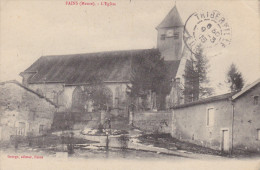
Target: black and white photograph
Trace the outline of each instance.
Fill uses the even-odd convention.
[[[0,170],[60,169],[127,170],[144,169],[155,170],[160,169],[171,170],[180,169],[191,170],[195,169],[206,170],[217,169],[260,170],[260,16],[260,0],[91,0],[0,0]]]

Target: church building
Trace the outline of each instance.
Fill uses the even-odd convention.
[[[108,103],[112,108],[122,109],[126,109],[129,105],[127,93],[127,86],[131,85],[131,74],[134,64],[135,66],[134,58],[142,56],[148,56],[154,52],[159,51],[164,59],[171,81],[171,92],[166,98],[166,109],[176,105],[184,103],[184,98],[181,92],[184,86],[183,74],[184,74],[186,65],[192,54],[185,45],[183,41],[184,24],[175,5],[156,28],[158,36],[157,37],[157,48],[155,49],[132,50],[101,52],[81,54],[42,56],[28,68],[19,74],[23,77],[23,85],[36,91],[52,101],[64,111],[82,109],[86,112],[93,112],[93,100],[87,100],[85,96],[91,95],[91,89],[94,85],[92,83],[94,79],[103,85],[105,93],[109,96],[110,99]],[[151,97],[150,102],[155,99]]]

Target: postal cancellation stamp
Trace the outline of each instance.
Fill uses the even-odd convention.
[[[186,21],[185,23],[184,36],[184,41],[192,53],[196,54],[197,51],[199,47],[203,48],[204,52],[206,52],[209,56],[213,56],[218,54],[222,49],[227,47],[231,42],[231,28],[227,20],[219,11],[215,10],[211,11],[202,11],[193,13]]]

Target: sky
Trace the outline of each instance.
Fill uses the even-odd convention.
[[[2,0],[0,8],[0,81],[12,80],[14,79],[21,81],[19,74],[27,68],[40,57],[44,55],[63,54],[70,54],[118,50],[141,49],[156,48],[157,38],[157,32],[155,28],[163,19],[175,4],[174,0],[112,0],[101,1],[103,2],[112,2],[116,4],[115,6],[80,6],[79,2],[93,2],[98,3],[102,0],[79,0],[77,5],[67,5],[65,4],[72,1],[56,0],[52,1],[48,0]],[[260,77],[260,25],[259,2],[256,0],[243,1],[239,0],[223,1],[218,0],[205,1],[207,0],[199,1],[177,0],[176,6],[184,23],[193,12],[202,10],[206,11],[217,10],[227,18],[232,30],[232,39],[230,45],[221,51],[219,55],[209,58],[210,62],[209,77],[210,77],[212,86],[217,88],[217,93],[225,92],[226,88],[218,85],[224,82],[226,73],[229,66],[232,62],[236,64],[238,68],[242,73],[245,79],[247,85]]]

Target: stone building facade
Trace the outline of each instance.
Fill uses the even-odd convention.
[[[233,104],[234,110],[234,116],[233,129],[234,133],[233,138],[233,145],[235,148],[242,149],[257,151],[260,151],[260,99],[259,101],[260,93],[260,79],[259,79],[232,97]]]
[[[229,94],[206,99],[199,102],[194,102],[189,104],[183,105],[178,106],[173,109],[173,127],[172,136],[182,140],[186,140],[190,142],[198,144],[206,147],[210,147],[214,149],[222,149],[221,139],[221,130],[226,129],[230,132],[232,123],[232,107],[230,98],[233,94]],[[229,133],[228,137],[231,139],[230,133]],[[228,145],[230,146],[230,142]]]
[[[212,97],[186,104],[173,107],[172,130],[172,136],[187,141],[215,149],[227,151],[236,150],[260,151],[260,104],[259,100],[260,90],[260,79],[259,79],[235,95],[231,93]]]
[[[77,85],[69,85],[62,83],[39,83],[33,84],[33,83],[28,86],[28,87],[38,92],[43,95],[47,98],[49,99],[59,106],[59,111],[67,111],[72,108],[80,102],[84,102],[82,101],[78,101],[81,99],[78,97],[84,93],[87,94],[88,92],[87,88],[90,86],[86,83],[87,84]],[[126,99],[126,83],[119,83],[121,82],[116,83],[110,82],[112,83],[106,83],[106,87],[109,94],[110,92],[111,100],[111,104],[112,106],[112,102],[114,107],[119,107],[124,105],[122,104]],[[90,109],[91,105],[89,105],[89,101],[85,101],[84,105],[83,106],[86,110]]]
[[[22,85],[16,81],[9,81],[7,82],[0,83],[0,135],[0,140],[9,140],[11,136],[16,136],[41,135],[47,132],[51,127],[52,122],[54,113],[57,111],[57,107],[51,100],[47,99],[38,93]]]
[[[192,54],[184,45],[182,32],[183,32],[184,25],[178,11],[176,5],[173,8],[163,20],[156,28],[158,32],[157,45],[157,49],[132,50],[120,51],[102,52],[83,54],[44,56],[40,58],[28,68],[20,74],[23,78],[23,84],[27,87],[32,89],[40,93],[60,106],[60,111],[70,111],[73,107],[73,103],[81,101],[75,97],[79,93],[84,93],[84,95],[88,95],[89,91],[88,90],[92,79],[97,80],[104,85],[105,89],[111,98],[111,107],[123,109],[127,108],[129,104],[126,93],[127,93],[127,86],[131,86],[130,80],[133,68],[139,63],[134,63],[134,58],[148,56],[155,51],[159,51],[165,60],[172,87],[170,94],[166,98],[166,108],[185,102],[181,92],[184,86],[183,76],[187,62]],[[84,101],[83,103],[85,110],[91,111],[91,101]],[[151,96],[150,103],[156,102],[156,98],[152,93]]]

